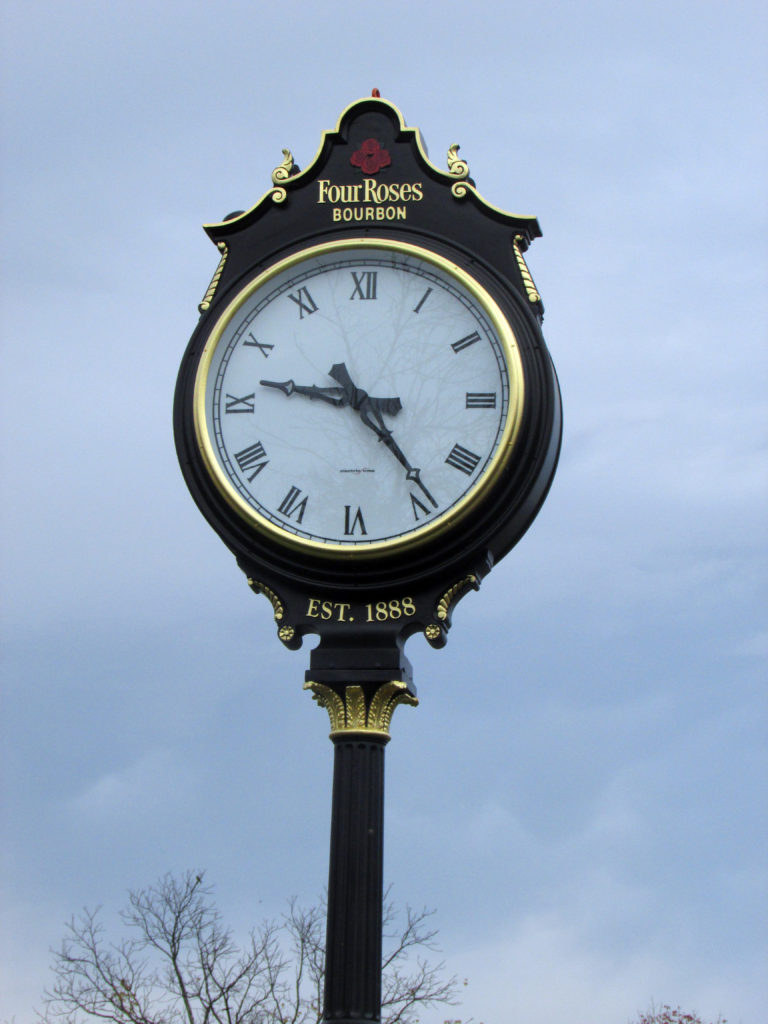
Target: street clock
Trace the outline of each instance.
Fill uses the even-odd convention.
[[[431,163],[417,129],[407,127],[398,109],[375,94],[344,109],[334,130],[324,133],[315,159],[301,172],[287,149],[266,193],[250,208],[205,228],[221,254],[179,371],[174,410],[175,441],[184,478],[200,510],[235,556],[253,590],[269,599],[282,643],[297,649],[306,634],[318,634],[304,685],[329,713],[334,752],[323,1024],[375,1024],[381,1020],[381,971],[384,751],[395,706],[417,703],[404,642],[418,631],[436,648],[445,645],[453,608],[521,538],[542,505],[555,472],[561,439],[561,405],[555,372],[540,329],[543,307],[523,254],[540,232],[536,218],[508,214],[482,199],[456,146],[449,148],[446,171]]]

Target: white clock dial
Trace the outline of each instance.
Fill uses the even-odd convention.
[[[237,511],[253,525],[285,543],[333,553],[364,551],[368,554],[417,541],[466,513],[502,466],[515,441],[523,408],[523,372],[516,340],[498,305],[474,279],[446,259],[414,246],[381,239],[358,239],[315,246],[280,262],[243,289],[221,315],[206,345],[196,380],[195,422],[199,445],[216,484]]]

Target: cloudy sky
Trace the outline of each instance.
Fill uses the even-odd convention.
[[[305,167],[346,104],[378,87],[426,137],[434,163],[457,141],[482,194],[496,206],[538,217],[544,231],[528,258],[546,307],[544,330],[561,379],[565,419],[563,456],[549,499],[529,534],[457,611],[448,647],[436,653],[418,636],[408,643],[422,705],[397,710],[387,753],[386,876],[398,901],[434,907],[448,966],[468,982],[462,1012],[490,1024],[624,1024],[654,999],[746,1024],[766,1022],[766,498],[766,324],[766,6],[759,2],[494,2],[473,6],[421,1],[297,3],[4,0],[2,7],[3,448],[3,948],[0,954],[0,1019],[32,1020],[65,919],[84,905],[118,909],[127,888],[149,884],[166,871],[206,868],[225,918],[240,932],[283,909],[286,897],[314,900],[326,884],[332,753],[326,716],[301,689],[308,651],[286,652],[276,640],[269,603],[255,595],[188,495],[176,462],[170,423],[175,375],[218,255],[199,226],[257,201],[287,146]]]

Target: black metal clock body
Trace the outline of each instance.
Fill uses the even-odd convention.
[[[334,131],[325,133],[312,166],[300,173],[289,155],[273,174],[273,186],[251,210],[205,228],[222,255],[179,372],[174,413],[176,445],[185,480],[201,511],[234,554],[253,588],[271,598],[282,641],[295,648],[308,631],[321,634],[321,645],[313,655],[313,680],[359,666],[361,649],[380,649],[379,669],[390,677],[408,636],[421,629],[435,647],[444,644],[452,606],[519,540],[540,509],[556,469],[561,435],[560,397],[555,372],[539,327],[543,309],[522,254],[540,232],[536,219],[507,214],[482,200],[452,146],[446,173],[429,162],[417,130],[406,127],[397,108],[373,96],[348,106]]]

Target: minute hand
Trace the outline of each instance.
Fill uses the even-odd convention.
[[[405,469],[407,480],[414,482],[418,486],[434,508],[437,508],[437,503],[423,482],[420,477],[420,469],[413,467],[392,436],[391,432],[387,430],[379,430],[373,423],[366,420],[365,416],[361,414],[364,423],[376,432],[381,440]]]
[[[365,391],[356,387],[350,376],[344,363],[332,365],[329,375],[342,386],[346,400],[359,414],[363,423],[373,431],[386,446],[406,471],[406,479],[416,483],[433,507],[438,508],[437,503],[420,477],[420,469],[413,467],[392,436],[383,419],[382,413],[393,415],[400,411],[402,405],[399,398],[377,398],[369,396]]]

